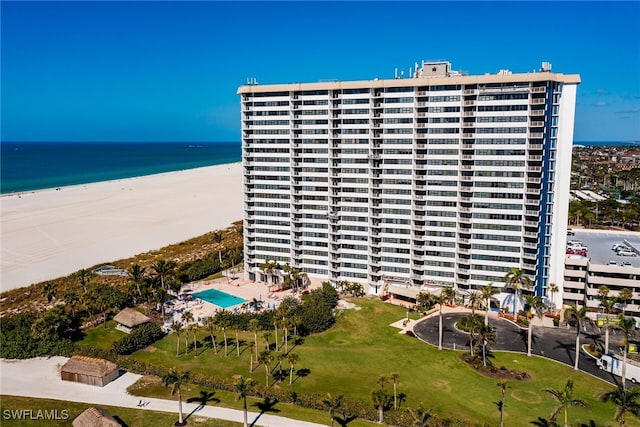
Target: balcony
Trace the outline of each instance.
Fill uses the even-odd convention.
[[[545,110],[543,109],[539,109],[535,110],[531,110],[530,113],[531,116],[544,116],[545,114]]]
[[[546,91],[546,87],[544,86],[540,86],[538,87],[534,87],[531,89],[531,93],[544,93]]]
[[[527,187],[526,189],[526,193],[529,194],[533,194],[537,195],[540,194],[540,188],[536,187]]]
[[[541,150],[543,149],[543,145],[541,144],[532,144],[530,143],[528,147],[529,147],[530,150]]]
[[[543,127],[544,125],[544,121],[531,121],[530,124],[531,127]]]
[[[465,100],[463,103],[463,105],[467,106],[471,106],[475,105],[476,100]]]
[[[529,134],[529,138],[538,139],[540,139],[544,137],[544,133],[540,132],[530,132]]]
[[[536,184],[540,184],[541,182],[541,178],[533,177],[527,177],[526,180],[527,183]]]
[[[529,155],[527,158],[528,161],[542,161],[542,156],[540,155]]]
[[[545,98],[532,98],[530,104],[533,105],[541,105],[545,104],[546,100]]]
[[[475,115],[475,111],[464,111],[463,114],[464,117],[474,117]]]
[[[463,133],[463,138],[473,138],[474,134],[472,133]]]

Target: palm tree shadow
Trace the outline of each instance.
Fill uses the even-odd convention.
[[[295,373],[295,375],[292,383],[294,383],[300,378],[302,378],[308,376],[311,372],[309,369],[305,368],[300,368],[302,369],[298,369]]]
[[[334,419],[340,426],[344,427],[348,426],[348,424],[358,418],[356,415],[344,415],[343,413],[343,419],[338,416],[334,417]]]
[[[250,405],[256,407],[261,411],[251,423],[250,426],[254,426],[261,416],[267,412],[278,413],[281,411],[274,406],[278,403],[278,399],[272,399],[268,397],[265,397],[262,402],[257,402]]]
[[[556,349],[563,349],[565,350],[567,355],[570,360],[570,363],[573,364],[575,360],[574,359],[574,355],[573,351],[575,350],[575,344],[573,343],[563,343],[559,341],[555,341],[557,345],[553,347],[554,351]]]
[[[187,403],[200,402],[199,405],[194,408],[184,419],[185,423],[189,417],[195,413],[201,410],[206,406],[207,402],[211,402],[220,403],[220,399],[213,397],[215,394],[215,392],[209,392],[202,390],[199,397],[191,397],[186,400]]]

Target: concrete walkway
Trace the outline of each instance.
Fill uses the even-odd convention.
[[[130,373],[126,373],[114,381],[104,387],[99,387],[60,380],[59,369],[69,359],[64,357],[53,357],[51,358],[38,358],[23,360],[0,360],[0,394],[5,395],[52,399],[85,403],[95,405],[103,405],[175,413],[177,418],[177,400],[170,400],[151,398],[143,398],[150,403],[143,408],[137,407],[141,397],[129,395],[126,389],[142,376]],[[261,426],[286,427],[290,426],[313,427],[322,425],[309,422],[300,421],[272,415],[248,412],[248,420],[252,425]],[[243,423],[243,411],[206,405],[194,412],[194,416],[222,419]],[[185,416],[198,408],[198,403],[183,403],[183,411]]]

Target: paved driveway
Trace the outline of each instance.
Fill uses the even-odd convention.
[[[575,344],[576,332],[575,328],[557,327],[537,327],[533,326],[532,354],[549,358],[573,367],[575,362]],[[511,351],[523,353],[527,353],[527,330],[521,329],[505,319],[490,317],[489,322],[496,330],[496,342],[493,346],[493,350]],[[469,351],[469,335],[455,328],[456,321],[464,316],[468,316],[469,312],[443,313],[443,348],[459,350],[465,349]],[[424,341],[435,346],[438,346],[438,333],[439,315],[436,314],[418,322],[413,329],[415,334]],[[581,349],[579,361],[579,368],[584,371],[608,382],[615,384],[618,377],[598,369],[593,358]],[[587,332],[581,330],[580,337],[580,344],[590,344],[596,340],[601,341],[597,330],[587,327]],[[610,349],[619,338],[611,334],[610,341]]]

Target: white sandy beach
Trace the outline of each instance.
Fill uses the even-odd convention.
[[[242,219],[243,207],[242,167],[240,163],[234,163],[147,176],[8,195],[0,197],[0,289],[3,291],[67,275],[83,268],[128,257],[230,226],[232,222]]]

